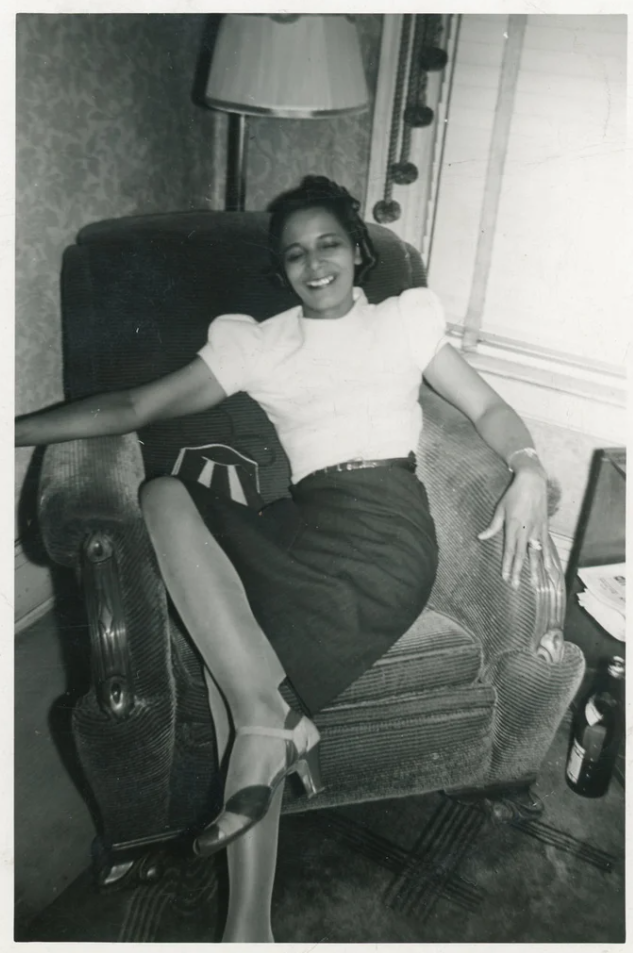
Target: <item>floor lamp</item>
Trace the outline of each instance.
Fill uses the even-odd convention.
[[[322,15],[226,14],[220,22],[204,97],[206,106],[229,113],[226,210],[244,210],[246,182],[247,116],[314,119],[325,118],[361,111],[368,107],[368,94],[357,31],[353,17],[344,14]]]

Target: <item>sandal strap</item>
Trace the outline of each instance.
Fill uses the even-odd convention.
[[[290,708],[286,715],[285,724],[284,728],[278,728],[259,726],[245,726],[237,728],[236,735],[255,735],[269,737],[276,737],[288,740],[293,740],[295,730],[304,720],[304,716]]]

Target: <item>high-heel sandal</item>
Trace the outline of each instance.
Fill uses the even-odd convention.
[[[244,787],[231,796],[225,804],[221,813],[195,840],[193,847],[195,853],[202,856],[208,856],[226,847],[260,821],[268,812],[277,788],[292,773],[298,774],[308,797],[313,797],[323,790],[319,760],[320,735],[311,720],[291,709],[287,714],[284,729],[250,726],[237,728],[236,738],[243,734],[285,739],[285,762],[268,785],[261,784]],[[229,813],[237,816],[244,821],[239,827],[229,832],[222,831],[222,818]]]

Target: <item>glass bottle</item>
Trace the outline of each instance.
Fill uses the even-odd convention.
[[[605,794],[609,786],[624,728],[624,682],[625,664],[622,658],[614,657],[608,666],[606,676],[595,683],[590,693],[580,705],[574,717],[570,745],[566,767],[566,782],[572,790],[585,797],[599,797]]]

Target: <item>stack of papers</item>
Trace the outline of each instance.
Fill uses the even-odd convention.
[[[602,566],[578,568],[578,576],[587,589],[578,594],[578,602],[611,635],[620,641],[625,641],[625,609],[626,569],[625,562]]]

